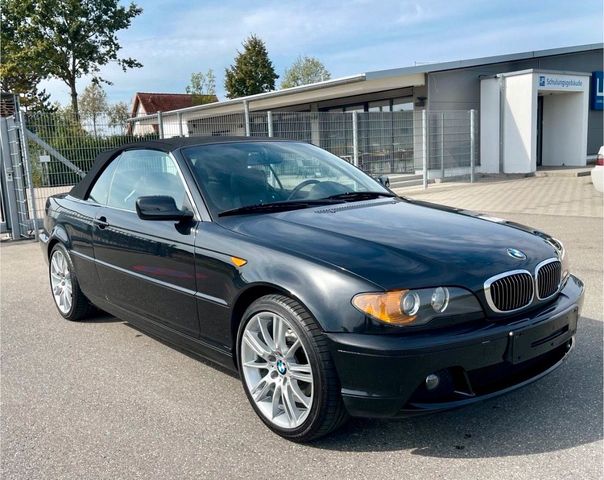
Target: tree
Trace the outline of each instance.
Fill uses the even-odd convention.
[[[192,73],[190,83],[186,88],[186,94],[203,95],[216,95],[216,91],[215,76],[212,69],[208,69],[207,73],[200,72]]]
[[[243,52],[238,51],[235,59],[235,63],[225,70],[225,88],[228,98],[235,98],[270,91],[275,89],[275,82],[278,77],[276,73],[273,65],[269,58],[266,47],[263,41],[255,35],[250,35],[243,44]]]
[[[216,102],[216,91],[215,76],[212,69],[208,69],[207,73],[200,72],[192,73],[190,83],[186,88],[186,94],[193,94],[193,105],[198,105]]]
[[[49,100],[51,96],[44,90],[39,90],[38,86],[41,80],[41,76],[28,68],[21,68],[21,58],[23,53],[15,43],[11,41],[12,37],[10,26],[6,24],[5,19],[6,4],[4,0],[0,0],[0,5],[2,12],[2,28],[0,28],[0,87],[3,92],[13,93],[19,96],[20,105],[30,112],[52,112],[57,110],[51,104]]]
[[[50,95],[44,89],[39,90],[38,86],[40,79],[32,74],[28,74],[24,72],[20,72],[18,76],[11,76],[0,73],[0,89],[4,92],[18,94],[20,106],[24,108],[27,112],[34,113],[51,113],[56,111],[56,107],[51,104],[50,99]],[[4,54],[0,55],[4,58]],[[3,64],[0,68],[2,70]]]
[[[83,118],[92,120],[94,134],[97,135],[97,120],[99,116],[107,113],[108,108],[107,97],[105,91],[99,84],[93,82],[87,86],[81,96],[80,103],[80,112]]]
[[[109,126],[114,127],[125,127],[127,119],[130,118],[130,110],[128,106],[125,102],[118,102],[109,106],[107,111],[109,120]]]
[[[14,76],[20,73],[31,72],[41,79],[56,78],[61,80],[69,87],[71,96],[71,107],[79,118],[78,95],[76,85],[77,78],[91,74],[96,82],[110,83],[99,76],[101,67],[111,62],[117,62],[125,72],[128,68],[138,68],[143,65],[133,58],[119,58],[118,54],[121,49],[116,33],[130,27],[132,19],[143,11],[133,3],[126,7],[119,5],[119,0],[1,0],[2,14],[2,43],[7,43],[3,57],[2,75]]]
[[[303,56],[299,56],[290,68],[286,69],[283,80],[281,84],[281,88],[287,88],[314,83],[330,79],[331,75],[321,61],[314,57]]]

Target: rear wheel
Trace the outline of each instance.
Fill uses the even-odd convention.
[[[252,304],[245,313],[238,333],[238,363],[244,389],[253,408],[266,425],[281,436],[296,441],[308,441],[327,434],[342,424],[347,417],[340,395],[338,379],[327,346],[326,338],[308,311],[295,300],[281,295],[270,295],[261,298]]]
[[[51,291],[56,306],[59,312],[64,318],[74,321],[81,320],[87,317],[91,312],[93,308],[86,296],[80,290],[79,285],[71,259],[67,250],[62,244],[56,244],[53,248],[51,252],[49,264],[49,275]]]

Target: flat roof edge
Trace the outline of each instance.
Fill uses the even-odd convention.
[[[364,73],[355,75],[304,85],[246,96],[233,99],[188,107],[162,112],[162,116],[169,116],[173,115],[197,112],[214,109],[218,107],[233,105],[240,103],[249,102],[275,97],[298,93],[336,86],[364,81],[367,79]],[[146,115],[128,119],[129,122],[147,120],[157,115]]]
[[[470,59],[455,60],[424,65],[367,72],[366,75],[367,80],[370,80],[394,76],[399,76],[417,73],[429,73],[490,64],[499,63],[551,56],[592,51],[604,48],[604,43],[593,43],[584,45],[563,47],[500,55]]]
[[[518,71],[510,72],[504,72],[495,75],[491,78],[506,77],[519,75],[541,73],[541,74],[562,75],[577,76],[590,77],[592,72],[587,72],[567,71],[561,70],[539,69],[527,69]]]

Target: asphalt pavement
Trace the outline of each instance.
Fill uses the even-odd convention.
[[[535,383],[511,394],[460,410],[403,420],[354,420],[332,435],[307,446],[288,442],[270,432],[252,412],[238,379],[212,364],[202,362],[144,334],[120,320],[102,315],[82,324],[64,321],[55,310],[48,287],[46,267],[37,244],[30,242],[3,243],[0,247],[0,431],[1,479],[128,479],[132,478],[263,479],[351,479],[471,479],[602,478],[603,452],[603,388],[602,195],[590,192],[593,187],[580,178],[546,179],[535,178],[416,193],[419,198],[480,210],[543,229],[566,242],[574,272],[587,283],[587,292],[575,349],[568,361],[554,373]],[[550,208],[563,190],[574,207]]]

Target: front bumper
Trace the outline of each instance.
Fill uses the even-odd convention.
[[[539,311],[513,320],[483,323],[479,326],[464,326],[436,331],[398,335],[375,335],[344,333],[327,333],[333,358],[339,375],[344,403],[351,416],[372,417],[394,417],[448,409],[466,405],[511,391],[544,376],[562,363],[572,348],[583,297],[584,285],[577,277],[570,276],[556,300]],[[430,392],[425,385],[425,378],[431,374],[439,375],[439,386]]]

